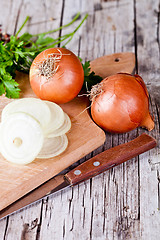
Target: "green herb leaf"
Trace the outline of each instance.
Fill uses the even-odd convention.
[[[43,35],[42,33],[40,36],[39,34],[37,41],[36,39],[36,44],[39,45],[43,45],[43,46],[53,43],[54,39],[50,37],[45,37],[44,33]]]
[[[5,86],[6,97],[11,98],[19,98],[20,93],[20,89],[18,87],[19,84],[13,79],[8,80],[4,79],[3,82],[4,88]]]
[[[5,90],[4,86],[2,82],[0,82],[0,96],[3,94],[5,94]]]
[[[34,36],[32,35],[27,32],[25,33],[19,37],[20,40],[26,42],[28,42],[30,40],[32,40],[30,39]]]
[[[87,88],[88,91],[90,91],[93,85],[94,85],[101,82],[102,81],[102,77],[99,76],[94,73],[93,70],[91,73],[90,62],[91,61],[87,61],[83,64],[82,64],[84,72],[84,87]]]
[[[84,76],[88,76],[90,73],[90,68],[91,70],[90,65],[90,61],[87,61],[83,64],[82,64],[84,72]]]

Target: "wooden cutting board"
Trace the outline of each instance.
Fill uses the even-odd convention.
[[[49,159],[45,160],[41,159],[36,159],[31,163],[27,165],[23,166],[15,165],[8,162],[0,155],[0,211],[15,201],[40,185],[74,163],[103,144],[105,140],[105,134],[91,119],[88,112],[85,109],[88,104],[88,99],[84,97],[77,97],[72,101],[68,103],[61,105],[64,111],[68,114],[71,119],[72,127],[70,131],[67,135],[69,140],[69,145],[66,151],[59,156]],[[121,53],[117,56],[106,56],[106,60],[105,75],[111,74],[111,64],[113,67],[112,75],[113,74],[120,71],[132,72],[134,65],[134,54],[130,53],[126,53],[127,55]],[[21,90],[21,98],[26,97],[36,97],[30,87],[28,76],[24,74],[18,73],[17,77],[17,81],[19,82]],[[0,113],[6,104],[13,101],[4,97],[0,97]],[[126,61],[130,62],[129,66],[126,70]],[[94,70],[94,63],[96,67],[95,60],[91,70]],[[115,60],[118,56],[119,61]],[[119,64],[119,68],[117,68],[118,62]],[[117,66],[114,69],[114,64]],[[104,64],[104,58],[103,61]]]

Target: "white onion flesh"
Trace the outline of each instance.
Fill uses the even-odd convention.
[[[64,133],[64,135],[52,138],[46,138],[44,139],[44,143],[42,148],[40,152],[37,157],[37,158],[41,158],[45,159],[54,157],[59,155],[66,150],[66,149],[68,145],[68,139],[66,135]]]
[[[26,113],[32,116],[37,120],[39,121],[43,129],[44,128],[47,126],[51,119],[51,113],[50,109],[45,102],[39,99],[35,98],[25,98],[21,99],[15,100],[10,103],[6,105],[2,111],[1,120],[2,122],[10,116],[10,114],[20,112]]]
[[[65,118],[64,113],[61,107],[55,103],[47,101],[44,101],[47,105],[49,108],[51,113],[51,117],[50,122],[46,126],[44,130],[44,133],[46,137],[49,133],[50,133],[59,128],[63,125]]]
[[[70,130],[71,126],[71,121],[69,117],[63,110],[60,106],[53,102],[45,101],[35,98],[25,98],[12,101],[12,102],[5,106],[3,110],[2,109],[0,128],[0,151],[5,159],[6,159],[10,162],[18,164],[27,164],[31,162],[36,158],[41,158],[45,159],[54,157],[60,154],[65,151],[68,145],[68,139],[65,134]]]
[[[71,126],[71,121],[69,117],[66,113],[64,113],[65,119],[63,125],[54,131],[48,134],[47,137],[50,138],[60,136],[66,133],[70,130]]]
[[[3,156],[5,158],[9,161],[13,163],[20,164],[27,164],[33,161],[41,150],[42,148],[44,139],[42,129],[40,125],[34,118],[29,115],[25,113],[13,113],[4,121],[1,123],[0,132],[0,149]]]

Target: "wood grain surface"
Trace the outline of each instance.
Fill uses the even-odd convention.
[[[126,53],[128,52],[123,53],[116,53],[112,54],[107,58],[106,59],[106,55],[95,59],[96,60],[91,61],[90,65],[91,67],[91,71],[92,71],[96,72],[94,73],[100,76],[104,79],[104,78],[119,72],[126,73],[133,73],[133,72],[135,68],[135,54],[130,52]]]
[[[110,170],[73,188],[64,190],[33,205],[4,219],[0,223],[0,239],[11,240],[15,239],[40,240],[59,240],[63,239],[68,240],[123,240],[121,239],[130,240],[158,240],[160,233],[160,151],[159,147],[160,133],[159,127],[160,105],[159,95],[160,93],[160,33],[160,0],[93,0],[89,1],[83,0],[19,0],[15,1],[9,0],[1,0],[0,15],[0,22],[5,32],[14,33],[22,23],[27,15],[31,16],[31,20],[24,30],[35,34],[43,31],[52,29],[69,22],[76,13],[80,11],[83,18],[85,13],[89,14],[88,19],[69,44],[68,48],[73,51],[84,60],[92,60],[103,55],[122,52],[134,52],[136,56],[136,70],[143,78],[149,91],[150,97],[150,110],[155,119],[155,129],[148,134],[156,138],[157,142],[156,148]],[[140,128],[125,134],[113,135],[106,132],[106,141],[104,145],[81,159],[78,163],[85,161],[100,152],[111,147],[127,142],[146,131]],[[62,34],[69,33],[73,26],[51,35],[57,37]],[[80,19],[75,22],[74,27],[80,22]],[[75,163],[70,169],[78,165]]]

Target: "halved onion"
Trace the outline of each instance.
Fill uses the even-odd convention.
[[[1,123],[0,132],[0,149],[3,156],[5,158],[9,161],[13,163],[20,164],[27,164],[33,161],[41,150],[42,148],[44,139],[42,129],[39,123],[34,118],[29,115],[25,113],[13,113],[5,120]]]
[[[64,135],[52,138],[46,138],[44,139],[44,143],[42,148],[40,152],[37,157],[38,158],[43,158],[45,159],[54,157],[61,154],[61,153],[65,151],[68,145],[68,139],[66,135],[64,133]]]
[[[10,114],[19,112],[23,112],[28,114],[32,116],[39,121],[43,129],[44,128],[47,126],[51,119],[51,113],[50,109],[47,104],[43,101],[39,99],[35,98],[25,98],[21,99],[15,100],[5,106],[2,112],[1,118],[2,122],[10,116]]]
[[[45,136],[62,126],[64,122],[65,118],[64,113],[61,107],[55,103],[47,101],[44,101],[44,102],[49,108],[51,113],[51,117],[50,121],[46,126],[44,129],[44,132]]]
[[[64,113],[64,117],[65,117],[63,125],[56,130],[53,130],[55,131],[49,133],[47,136],[47,138],[51,138],[53,137],[60,136],[66,133],[70,130],[71,126],[71,121],[69,117],[66,113]]]

